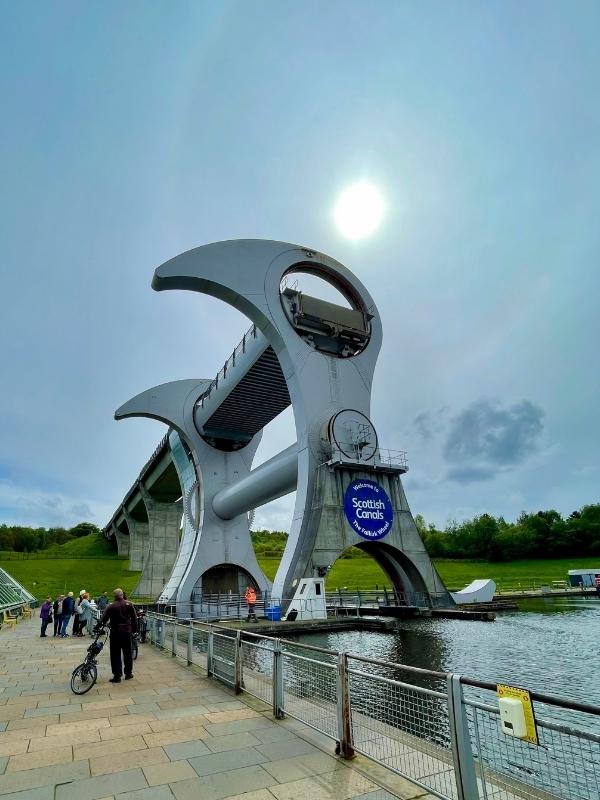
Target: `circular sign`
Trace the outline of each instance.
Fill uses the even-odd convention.
[[[353,531],[365,539],[373,541],[383,538],[391,529],[393,521],[393,510],[391,502],[383,488],[373,481],[363,479],[359,479],[352,482],[346,490],[344,497],[344,509],[345,515]]]

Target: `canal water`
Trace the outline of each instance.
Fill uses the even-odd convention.
[[[398,631],[384,632],[353,631],[303,635],[298,641],[338,651],[345,651],[377,659],[439,671],[453,672],[472,678],[498,683],[507,683],[600,706],[600,599],[582,596],[577,598],[552,598],[519,601],[519,611],[499,612],[494,622],[465,621],[442,619],[398,620]]]
[[[594,597],[519,600],[520,610],[499,613],[494,623],[438,619],[400,620],[398,630],[391,632],[354,631],[305,635],[297,639],[297,646],[308,644],[394,663],[419,667],[440,672],[451,672],[493,683],[505,683],[593,705],[600,706],[600,601]],[[545,730],[539,759],[532,758],[530,746],[508,746],[496,723],[487,727],[478,741],[481,756],[497,771],[569,800],[596,797],[598,763],[594,763],[597,746],[587,741],[561,739]],[[378,718],[439,745],[448,747],[449,727],[444,703],[440,703],[437,712],[426,715],[426,727],[420,726],[419,715],[397,718],[401,702],[390,703],[390,691],[376,682],[363,681],[352,699],[357,709],[371,715],[376,708]],[[600,736],[600,718],[543,704],[541,708],[544,719]],[[359,669],[426,688],[444,690],[444,681],[393,667],[366,664]],[[466,695],[491,703],[489,692],[478,697],[479,689],[467,688]]]

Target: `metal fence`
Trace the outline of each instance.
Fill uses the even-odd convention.
[[[600,799],[600,708],[531,692],[536,714],[539,745],[506,735],[501,731],[495,685],[455,675],[381,661],[257,634],[153,613],[148,614],[150,642],[195,667],[202,676],[215,678],[232,687],[236,693],[246,692],[270,705],[275,718],[292,717],[325,734],[336,743],[336,752],[348,759],[358,752],[414,782],[429,793],[444,800],[594,800]]]
[[[365,614],[372,610],[374,614],[386,607],[429,608],[447,608],[449,604],[448,592],[404,592],[383,587],[382,589],[367,590],[357,589],[356,591],[340,590],[325,593],[325,604],[328,610],[334,613],[344,610],[352,611],[363,609]],[[247,618],[248,612],[248,605],[244,595],[232,592],[216,593],[193,592],[190,603],[186,605],[178,604],[178,613],[198,619],[214,620]],[[272,612],[282,613],[291,605],[306,618],[321,618],[326,610],[321,597],[311,599],[274,597],[266,591],[258,595],[255,605],[255,613],[260,617],[275,619]],[[158,605],[157,611],[175,615],[176,609],[174,604]]]

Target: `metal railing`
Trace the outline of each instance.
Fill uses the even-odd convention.
[[[258,617],[277,619],[272,613],[275,608],[283,614],[290,605],[301,615],[318,618],[322,617],[326,609],[334,613],[342,609],[351,610],[361,609],[364,613],[372,612],[374,616],[383,608],[388,606],[413,608],[447,608],[449,604],[448,593],[404,592],[384,587],[379,590],[361,590],[351,591],[338,589],[334,592],[326,592],[324,604],[322,598],[276,598],[266,591],[257,597],[255,612]],[[230,592],[218,593],[199,593],[192,593],[191,602],[187,604],[159,604],[157,610],[167,614],[208,620],[231,619],[242,619],[248,616],[248,606],[244,595]]]
[[[219,383],[226,378],[228,369],[235,367],[236,362],[236,358],[245,352],[248,341],[256,338],[257,334],[257,329],[254,323],[244,334],[242,339],[225,362],[224,366],[220,369],[215,378],[211,381],[209,385],[200,396],[196,402],[197,406],[204,407],[205,400],[209,399],[213,390],[218,389]]]
[[[181,620],[152,612],[148,614],[150,642],[198,669],[201,675],[221,680],[237,693],[245,692],[270,705],[275,718],[292,717],[336,741],[336,752],[348,759],[358,752],[406,778],[441,800],[597,800],[600,795],[600,708],[531,692],[537,719],[539,746],[501,733],[495,685],[448,673],[437,672],[329,650],[250,632],[225,628],[191,620]]]

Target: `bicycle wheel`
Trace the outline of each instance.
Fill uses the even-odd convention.
[[[132,636],[132,658],[135,662],[138,656],[138,643],[136,638]]]
[[[74,693],[80,695],[84,694],[90,690],[94,685],[97,679],[97,667],[93,664],[81,663],[73,672],[71,678],[71,688]]]

